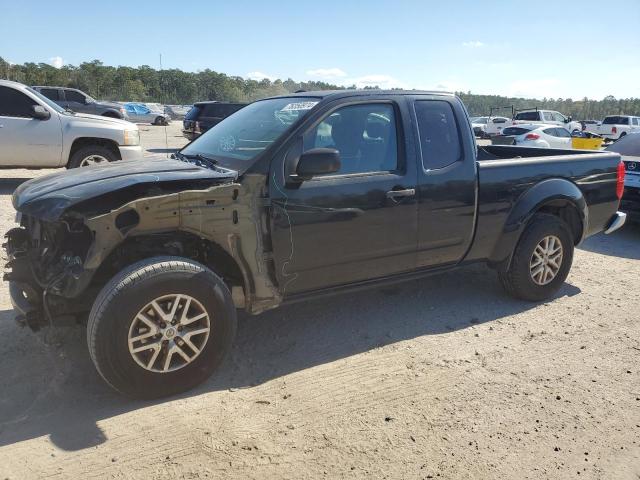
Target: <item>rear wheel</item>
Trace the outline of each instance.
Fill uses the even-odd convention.
[[[515,249],[511,263],[507,270],[499,272],[499,278],[506,291],[511,295],[517,298],[533,301],[543,300],[550,297],[557,292],[565,281],[571,267],[574,248],[573,238],[569,228],[565,222],[558,217],[548,214],[536,214],[524,231]]]
[[[87,340],[92,359],[98,371],[108,384],[125,395],[140,398],[156,398],[185,391],[203,382],[216,370],[230,349],[236,329],[236,312],[229,290],[220,277],[199,263],[179,257],[157,257],[142,261],[119,273],[103,288],[95,302],[88,320]]]
[[[165,125],[167,124],[166,120],[162,117],[159,116],[155,119],[154,124],[158,126]]]

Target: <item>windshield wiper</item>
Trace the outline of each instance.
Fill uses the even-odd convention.
[[[200,153],[196,154],[186,154],[179,152],[175,152],[174,154],[177,158],[181,160],[188,159],[194,159],[198,160],[203,163],[207,164],[208,166],[213,167],[217,166],[220,162],[216,159],[212,158]]]

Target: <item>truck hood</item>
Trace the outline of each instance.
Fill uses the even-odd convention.
[[[48,221],[55,221],[70,207],[94,198],[98,202],[103,195],[128,189],[138,185],[147,185],[151,191],[155,187],[162,189],[180,189],[184,190],[204,188],[213,185],[232,182],[237,179],[238,172],[220,168],[215,170],[202,167],[189,163],[164,157],[149,157],[142,160],[126,161],[119,161],[103,165],[89,166],[35,178],[22,184],[15,190],[12,200],[14,208],[19,212]]]
[[[124,129],[133,130],[137,129],[137,126],[126,120],[119,119],[111,117],[82,113],[73,113],[75,114],[69,115],[69,119],[73,121],[78,121],[82,122],[86,121],[95,124],[96,122],[100,123],[104,123],[112,125],[120,125]]]

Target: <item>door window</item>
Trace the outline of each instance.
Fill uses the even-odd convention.
[[[12,88],[0,86],[0,116],[10,117],[33,118],[32,107],[39,104],[26,95]]]
[[[420,146],[422,156],[423,166],[426,170],[433,170],[442,168],[452,164],[461,159],[461,148],[459,131],[451,105],[447,102],[439,100],[417,101],[415,105]]]
[[[570,138],[571,136],[570,132],[567,129],[563,128],[556,128],[556,136],[563,138]]]
[[[79,92],[72,90],[65,90],[65,97],[67,102],[75,102],[83,104],[85,103],[85,96]]]
[[[362,104],[348,106],[340,108],[330,114],[315,127],[306,133],[304,137],[304,151],[316,148],[334,148],[340,152],[341,168],[336,174],[345,174],[390,171],[398,169],[398,156],[396,123],[393,106],[389,104]]]
[[[568,119],[561,114],[557,112],[553,112],[553,114],[555,121],[562,123],[567,123],[566,120]]]
[[[60,96],[59,91],[58,89],[50,88],[42,88],[41,90],[40,88],[40,93],[46,97],[54,101],[56,101],[60,100]]]
[[[559,136],[557,132],[558,129],[554,128],[548,128],[543,130],[544,133],[551,136],[557,137]]]
[[[543,112],[544,121],[551,122],[557,121],[552,112]]]

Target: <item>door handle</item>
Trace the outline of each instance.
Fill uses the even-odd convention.
[[[385,196],[389,199],[395,200],[399,198],[411,197],[415,196],[415,189],[410,189],[394,190],[388,191]]]

